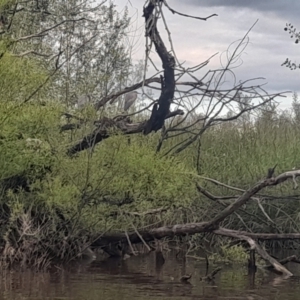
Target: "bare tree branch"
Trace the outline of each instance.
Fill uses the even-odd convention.
[[[282,265],[275,259],[268,254],[260,245],[251,238],[249,236],[237,234],[234,232],[230,230],[226,229],[217,229],[219,230],[214,230],[214,233],[220,235],[236,238],[238,239],[247,241],[250,246],[251,250],[256,250],[256,251],[262,258],[270,263],[274,268],[277,271],[288,276],[293,276],[293,274]]]
[[[166,0],[163,1],[166,7],[174,14],[178,14],[178,15],[190,18],[198,19],[199,20],[206,21],[210,18],[211,18],[215,16],[219,16],[217,14],[213,14],[207,17],[203,18],[195,16],[193,16],[181,13],[177,11],[176,11],[173,9],[168,5]]]
[[[111,119],[105,117],[100,120],[94,122],[97,124],[97,128],[90,134],[86,136],[80,141],[76,144],[71,147],[67,152],[70,156],[74,154],[94,146],[99,143],[105,139],[110,137],[109,129],[114,128],[120,130],[124,134],[133,134],[140,133],[144,131],[147,125],[147,121],[140,122],[136,123],[131,123],[126,116],[115,120]],[[173,117],[177,115],[182,115],[185,113],[181,110],[177,110],[169,113],[166,117],[166,119]],[[68,130],[76,128],[76,124],[67,124],[60,130]]]

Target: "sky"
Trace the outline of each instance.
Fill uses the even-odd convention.
[[[257,20],[259,20],[249,34],[249,43],[242,55],[242,64],[235,69],[236,80],[243,80],[260,77],[264,77],[265,89],[270,93],[289,91],[300,93],[300,69],[292,71],[280,65],[288,58],[300,65],[300,43],[295,45],[295,39],[290,38],[289,34],[284,29],[287,23],[291,23],[300,30],[300,0],[294,0],[285,1],[279,0],[167,0],[169,6],[175,10],[185,14],[200,17],[206,17],[213,14],[219,15],[203,21],[177,15],[165,10],[166,17],[177,57],[181,62],[185,61],[186,66],[196,65],[204,61],[214,54],[219,53],[210,63],[209,68],[217,68],[224,57],[224,53],[232,43],[242,38]],[[117,10],[122,11],[127,4],[132,19],[132,29],[131,42],[134,46],[132,54],[134,59],[141,59],[145,57],[143,23],[142,11],[145,0],[114,0]],[[292,99],[292,93],[286,98],[280,98],[280,109],[289,109]],[[165,39],[164,28],[160,23],[159,28],[160,33]]]

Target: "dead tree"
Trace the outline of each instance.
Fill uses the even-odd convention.
[[[214,55],[203,62],[193,67],[187,68],[180,62],[173,47],[172,40],[169,34],[170,50],[168,50],[158,31],[158,24],[161,19],[168,33],[170,32],[164,17],[164,9],[168,9],[173,13],[181,16],[194,18],[198,20],[206,21],[216,14],[204,18],[188,16],[176,11],[168,5],[166,1],[148,0],[144,8],[146,47],[146,64],[153,61],[150,56],[153,45],[161,61],[163,69],[162,75],[146,79],[146,72],[143,81],[113,93],[99,100],[94,106],[96,110],[105,109],[106,105],[111,104],[122,95],[140,88],[146,96],[145,87],[149,88],[160,93],[158,100],[148,97],[152,101],[146,108],[126,116],[118,116],[95,121],[95,130],[69,149],[67,154],[73,154],[94,146],[110,136],[108,128],[115,127],[125,134],[130,134],[142,132],[146,135],[165,127],[156,150],[160,151],[164,142],[168,139],[185,134],[185,140],[172,148],[167,150],[165,154],[181,152],[200,139],[203,133],[209,128],[223,122],[229,122],[237,119],[244,114],[257,109],[265,104],[273,101],[283,94],[268,94],[256,81],[262,78],[255,78],[236,83],[234,79],[231,85],[223,86],[227,76],[233,76],[232,69],[248,43],[248,34],[254,25],[250,29],[241,40],[236,43],[235,47],[229,56],[227,61],[223,63],[224,67],[204,72],[204,68],[209,64],[210,60]],[[147,120],[135,124],[130,117],[143,112],[146,109],[152,107],[152,112]],[[165,119],[178,115],[184,115],[180,122],[165,124]],[[224,109],[230,109],[240,107],[229,118],[222,115]],[[81,127],[78,123],[64,125],[62,130],[70,130]],[[256,105],[246,102],[249,98],[256,101]],[[200,113],[202,118],[193,118]],[[240,105],[245,97],[245,105]],[[185,123],[189,118],[192,122]],[[236,97],[242,93],[243,97]]]

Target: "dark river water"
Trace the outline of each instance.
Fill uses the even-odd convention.
[[[248,270],[241,265],[237,266],[222,266],[222,270],[217,274],[214,282],[200,281],[200,277],[205,276],[206,270],[205,263],[189,258],[185,262],[170,255],[166,258],[164,266],[156,266],[154,253],[145,256],[132,257],[124,261],[109,259],[105,261],[96,260],[91,262],[85,261],[76,263],[63,269],[56,267],[53,271],[42,273],[36,273],[29,271],[0,271],[0,299],[10,300],[15,299],[32,299],[39,300],[54,299],[59,300],[76,299],[110,299],[114,300],[125,299],[184,299],[246,299],[250,300],[259,299],[278,299],[283,300],[300,299],[300,266],[295,264],[286,265],[296,276],[287,279],[266,271],[258,270],[254,276],[248,274]],[[181,283],[180,278],[186,274],[193,274],[189,284]],[[211,271],[217,266],[210,266]]]

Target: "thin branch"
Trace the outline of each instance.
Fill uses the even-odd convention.
[[[48,32],[56,28],[65,23],[70,22],[77,22],[85,20],[92,22],[92,21],[85,18],[81,18],[79,19],[74,19],[64,20],[59,23],[56,24],[39,32],[40,33],[36,33],[26,36],[24,36],[14,40],[14,42],[17,42],[27,40],[32,38],[41,37],[45,36],[47,32]]]
[[[211,18],[215,16],[219,16],[217,14],[213,14],[207,17],[203,18],[204,17],[200,18],[202,17],[193,16],[181,13],[177,11],[176,11],[173,9],[168,5],[166,0],[163,1],[166,7],[174,14],[178,14],[178,15],[190,18],[198,19],[199,20],[206,21],[210,18]]]

